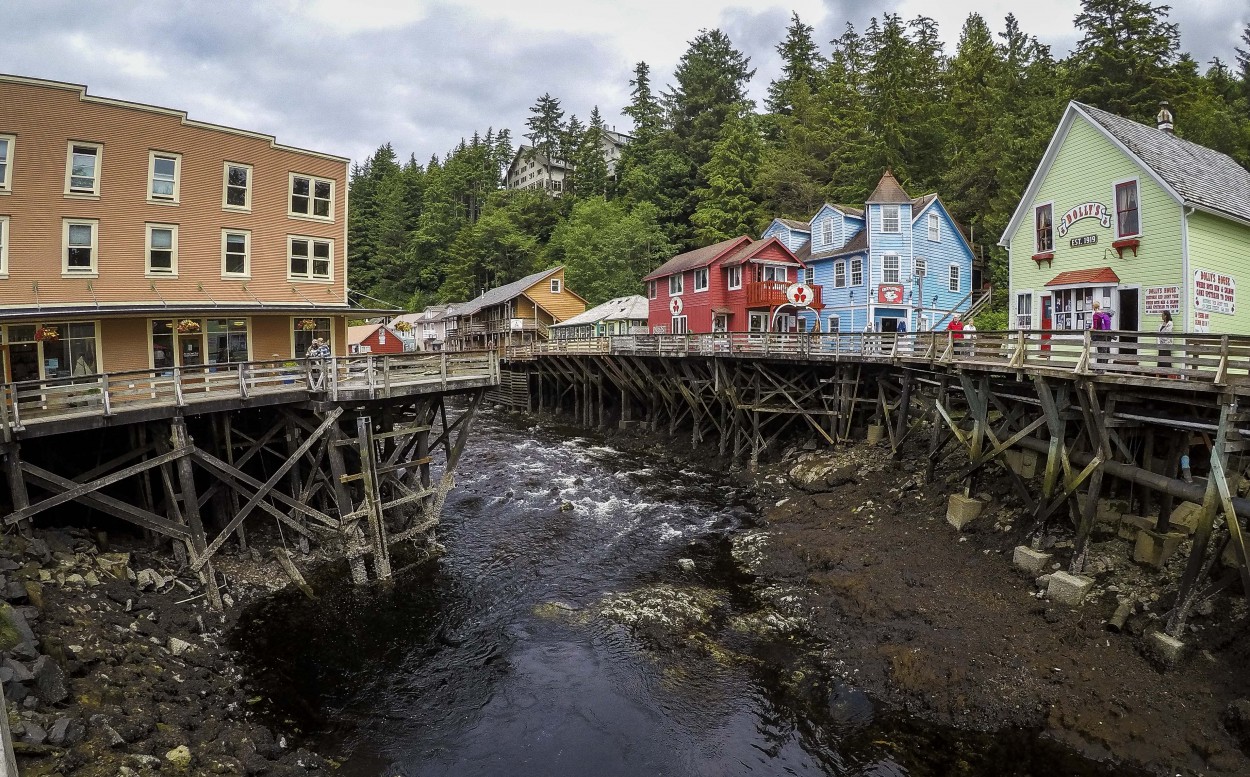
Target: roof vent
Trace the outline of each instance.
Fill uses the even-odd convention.
[[[1164,100],[1159,103],[1159,110],[1157,116],[1157,128],[1170,134],[1173,134],[1173,113],[1170,105],[1168,101]]]

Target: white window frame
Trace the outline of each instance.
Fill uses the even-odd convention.
[[[736,290],[742,288],[742,265],[736,265],[727,268],[727,290]]]
[[[550,279],[549,288],[550,293],[555,294],[561,293],[562,289],[562,281],[559,277]]]
[[[927,261],[926,257],[920,256],[914,256],[912,270],[913,277],[918,276],[922,277],[927,276]]]
[[[893,234],[901,233],[901,207],[897,204],[883,204],[881,207],[881,232]],[[893,214],[891,218],[893,223],[893,228],[888,227],[887,214],[892,211]]]
[[[815,274],[814,268],[809,266],[802,269],[803,275],[803,282],[808,285],[814,284]]]
[[[252,195],[254,170],[252,164],[239,163],[226,161],[223,166],[222,209],[240,212],[250,212],[252,204]],[[247,173],[247,182],[244,188],[244,205],[236,205],[228,203],[230,187],[229,177],[231,168],[245,169]]]
[[[16,139],[14,135],[4,134],[0,134],[0,143],[5,143],[5,154],[3,160],[3,169],[0,173],[0,194],[9,194],[12,190],[12,175],[15,145]]]
[[[333,282],[334,252],[334,241],[328,238],[303,235],[288,235],[287,244],[288,248],[287,252],[286,275],[288,280],[295,281],[319,283],[328,283]],[[297,241],[307,241],[309,245],[308,262],[308,271],[304,274],[293,274],[291,267],[291,263],[293,256],[293,244]],[[324,243],[329,245],[329,258],[327,274],[323,276],[313,273],[313,257],[314,245],[318,243]]]
[[[1112,195],[1112,207],[1115,239],[1141,238],[1142,234],[1143,223],[1142,214],[1141,186],[1139,177],[1130,177],[1113,182],[1111,187]],[[1133,233],[1120,233],[1119,203],[1117,195],[1119,186],[1129,183],[1133,183],[1136,190],[1137,208],[1137,231]]]
[[[674,273],[668,277],[669,295],[670,297],[683,295],[684,291],[684,280],[683,273]]]
[[[335,180],[303,173],[289,172],[287,195],[288,217],[325,222],[333,222],[335,209]],[[308,206],[307,213],[294,210],[295,184],[297,179],[303,179],[309,181]],[[317,183],[328,183],[330,187],[326,216],[315,215],[315,203],[319,200],[315,196],[316,187]]]
[[[826,317],[826,332],[831,334],[840,332],[840,316],[835,314]]]
[[[864,284],[863,267],[863,260],[859,258],[851,259],[850,268],[850,286],[855,287],[860,286]],[[858,274],[859,279],[857,282],[855,279]]]
[[[658,295],[658,281],[654,280],[647,281],[647,287],[648,299],[656,299]]]
[[[0,215],[0,278],[8,278],[8,256],[10,240],[10,217],[6,215]]]
[[[688,333],[688,319],[687,315],[683,315],[679,316],[671,317],[671,334],[684,334]]]
[[[62,277],[86,277],[91,278],[98,277],[99,257],[98,247],[99,237],[99,219],[90,219],[63,218],[62,223]],[[90,263],[88,267],[71,269],[69,265],[69,255],[70,247],[69,238],[71,226],[86,226],[91,228]]]
[[[149,155],[147,201],[152,204],[175,205],[179,204],[182,154],[178,153],[150,150]],[[173,161],[174,167],[172,186],[172,195],[157,195],[153,190],[156,180],[156,163],[158,159],[168,159]]]
[[[103,144],[83,141],[70,140],[67,145],[64,194],[68,197],[91,198],[98,198],[100,193],[100,186],[102,170]],[[94,149],[95,166],[91,189],[74,189],[71,184],[73,177],[73,160],[76,147]]]
[[[834,263],[834,288],[842,288],[846,287],[847,275],[846,271],[847,267],[845,261],[838,261]]]
[[[163,223],[145,223],[145,277],[176,278],[178,274],[178,225]],[[170,266],[168,270],[154,268],[151,263],[153,247],[152,238],[154,230],[167,230],[171,232]]]
[[[250,230],[223,228],[221,234],[221,275],[223,279],[239,278],[246,279],[251,277],[250,268],[251,248],[250,244],[251,234]],[[228,239],[229,235],[242,235],[244,239],[244,268],[242,272],[230,272],[227,268],[227,253]]]
[[[954,293],[959,293],[962,287],[961,278],[961,266],[957,263],[950,263],[948,270],[948,291]]]
[[[931,242],[941,242],[941,221],[940,216],[936,213],[930,212],[927,219],[928,239]]]
[[[1030,290],[1022,290],[1015,293],[1015,303],[1013,307],[1012,312],[1015,322],[1015,328],[1028,330],[1033,329],[1032,322],[1034,314],[1033,301],[1033,292]],[[1021,301],[1027,299],[1028,311],[1026,315],[1019,312]]]
[[[762,274],[763,280],[767,282],[776,282],[789,283],[788,266],[784,266],[764,264]]]
[[[882,256],[882,283],[889,284],[896,284],[901,283],[901,257],[899,254],[889,253]],[[891,260],[893,260],[894,266],[890,268]]]
[[[822,246],[828,246],[832,245],[834,241],[833,232],[833,224],[831,218],[826,218],[822,223]]]
[[[1034,254],[1053,253],[1055,249],[1055,210],[1053,201],[1035,203],[1033,210],[1034,214],[1031,226],[1034,238]],[[1050,207],[1050,247],[1045,249],[1042,248],[1038,240],[1039,233],[1037,225],[1038,221],[1038,211],[1045,207]]]
[[[702,268],[696,268],[693,272],[693,292],[704,292],[708,290],[709,286],[709,272],[707,267]]]

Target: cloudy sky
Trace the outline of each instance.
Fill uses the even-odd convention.
[[[719,0],[175,0],[0,0],[1,72],[85,84],[92,94],[187,110],[192,118],[270,133],[281,142],[361,159],[388,140],[401,156],[444,154],[464,135],[506,126],[520,137],[530,105],[545,91],[560,98],[565,111],[585,118],[596,104],[609,123],[627,129],[619,111],[626,103],[634,64],[642,59],[651,66],[656,91],[670,83],[674,65],[701,28],[722,28],[757,69],[751,93],[759,101],[780,66],[774,47],[783,38],[792,10],[813,27],[824,51],[850,20],[860,31],[869,17],[891,11],[908,19],[924,13],[937,19],[950,52],[968,12],[979,12],[998,31],[1007,12],[1014,11],[1023,28],[1064,56],[1078,38],[1072,24],[1081,0],[967,0],[868,2],[864,0]],[[1172,20],[1180,24],[1182,48],[1204,63],[1217,56],[1228,62],[1250,17],[1250,0],[1173,0]]]

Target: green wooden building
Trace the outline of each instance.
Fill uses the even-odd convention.
[[[1083,330],[1089,326],[1093,301],[1113,313],[1113,329],[1157,331],[1161,310],[1172,312],[1175,331],[1250,334],[1250,302],[1238,297],[1237,284],[1243,284],[1242,296],[1250,290],[1250,173],[1227,156],[1173,135],[1171,111],[1161,104],[1158,127],[1150,127],[1080,103],[1071,102],[999,244],[1009,248],[1010,324],[1023,329]]]

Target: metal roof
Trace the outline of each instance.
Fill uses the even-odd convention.
[[[593,325],[603,321],[628,320],[647,320],[649,315],[649,304],[647,299],[640,295],[631,295],[610,300],[562,322],[552,324],[550,328],[558,328]]]
[[[486,292],[469,302],[456,304],[454,312],[449,309],[447,316],[464,316],[474,314],[485,308],[504,303],[523,294],[526,290],[562,269],[562,265],[535,273],[508,284]]]

